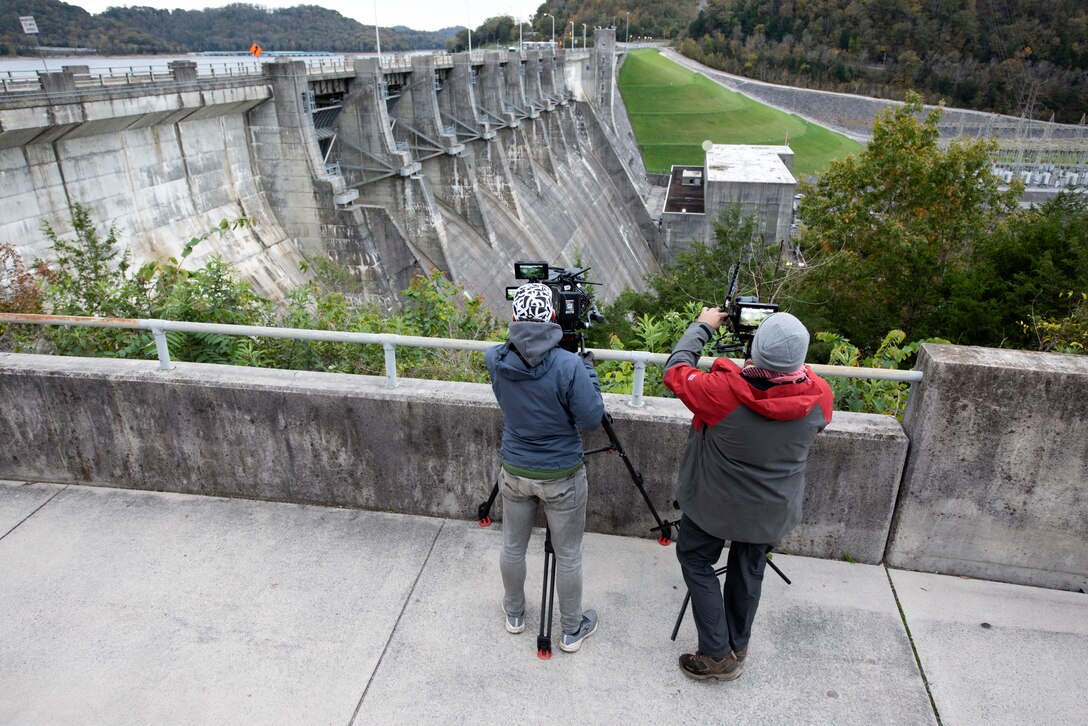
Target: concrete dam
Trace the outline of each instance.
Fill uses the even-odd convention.
[[[325,257],[347,268],[364,284],[363,296],[391,304],[414,275],[439,269],[501,311],[515,259],[543,259],[555,264],[591,266],[605,299],[640,281],[657,263],[658,234],[639,191],[646,181],[628,170],[636,156],[613,127],[615,39],[613,30],[597,31],[596,48],[579,56],[535,49],[357,59],[343,62],[281,61],[249,69],[206,72],[191,61],[174,61],[163,73],[95,75],[80,66],[5,82],[0,98],[0,242],[12,243],[27,261],[51,256],[43,221],[63,237],[72,235],[69,208],[74,202],[89,207],[97,223],[117,226],[120,243],[139,262],[179,255],[184,243],[228,218],[254,217],[258,224],[208,239],[196,248],[194,263],[216,253],[229,262],[262,294],[277,299],[309,278],[306,262]]]

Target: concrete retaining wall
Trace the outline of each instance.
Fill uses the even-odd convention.
[[[912,445],[887,560],[894,566],[1024,584],[1083,591],[1088,588],[1088,357],[954,346],[925,345],[917,366],[924,371],[924,381],[913,390],[903,423]]]
[[[291,501],[471,519],[495,480],[502,417],[488,385],[403,380],[399,389],[387,389],[383,378],[255,369],[183,363],[171,372],[159,372],[156,362],[0,354],[0,442],[0,479],[83,483]],[[907,442],[897,422],[887,417],[842,413],[817,440],[810,460],[805,520],[781,547],[791,553],[874,563],[882,558]],[[690,416],[676,399],[650,399],[643,409],[631,409],[620,396],[605,396],[621,442],[644,477],[648,494],[664,518],[677,517],[669,503]],[[597,455],[589,459],[591,490],[587,527],[592,531],[648,536],[653,522],[619,456]],[[586,436],[587,449],[603,445],[606,438],[600,430]]]

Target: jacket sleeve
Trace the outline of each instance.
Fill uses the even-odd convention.
[[[713,330],[705,323],[695,322],[690,325],[675,347],[665,365],[666,374],[673,366],[683,364],[693,367],[697,366],[701,351],[711,337]]]
[[[678,343],[666,363],[664,382],[695,416],[694,424],[704,423],[714,425],[737,406],[737,402],[728,385],[721,379],[726,373],[715,371],[709,372],[697,369],[699,354],[711,335],[712,329],[704,323],[693,323]]]
[[[605,413],[597,372],[590,361],[579,360],[572,366],[573,372],[568,391],[568,405],[575,424],[579,430],[587,431],[595,429],[600,425]]]

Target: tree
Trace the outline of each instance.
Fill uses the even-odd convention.
[[[1069,293],[1088,290],[1088,197],[1073,193],[1063,193],[1041,205],[1017,215],[980,242],[972,252],[969,267],[951,278],[950,302],[943,314],[941,323],[945,336],[966,344],[1036,348],[1044,345],[1038,332],[1023,325],[1030,321],[1076,319],[1069,307],[1078,297]]]
[[[800,313],[814,329],[830,329],[847,336],[863,349],[876,349],[889,329],[902,329],[910,338],[940,333],[940,320],[952,275],[963,270],[970,251],[1014,210],[1021,192],[1019,184],[1002,193],[989,167],[993,141],[957,139],[946,150],[938,147],[940,108],[918,118],[923,109],[920,97],[913,93],[906,104],[883,112],[874,125],[873,139],[861,154],[836,161],[814,185],[806,185],[798,213],[803,224],[800,242],[806,256],[823,255],[823,263],[805,277],[802,297],[810,307]]]
[[[606,322],[590,332],[591,344],[607,347],[613,335],[626,347],[637,347],[641,338],[635,322],[642,316],[655,317],[686,309],[693,303],[702,306],[722,304],[729,287],[734,264],[741,264],[736,294],[756,295],[766,302],[784,302],[791,299],[791,293],[803,270],[791,264],[779,243],[767,241],[757,230],[758,219],[743,214],[738,206],[724,209],[714,224],[715,234],[709,243],[695,241],[659,272],[646,276],[647,292],[626,289],[604,311]]]

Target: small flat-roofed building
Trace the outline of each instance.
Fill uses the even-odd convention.
[[[729,145],[711,145],[706,152],[704,167],[673,166],[661,218],[662,237],[668,259],[690,246],[692,239],[709,243],[713,234],[714,222],[723,210],[731,206],[739,206],[743,215],[756,216],[758,230],[767,241],[787,241],[790,236],[797,182],[792,173],[793,151],[787,146]]]
[[[673,166],[671,172],[669,185],[666,196],[664,212],[687,214],[702,214],[704,210],[704,202],[703,167]]]

